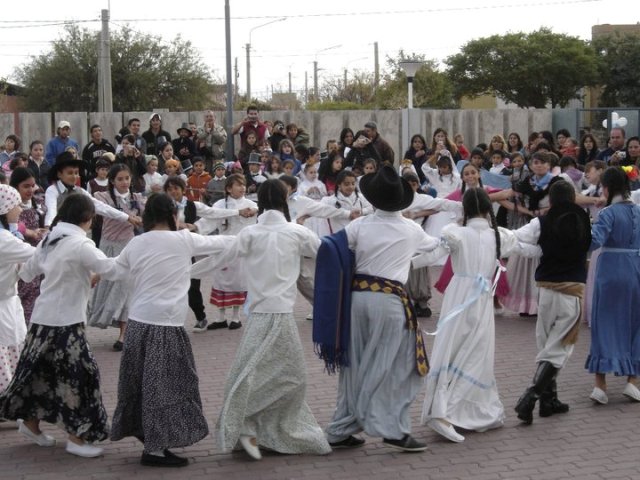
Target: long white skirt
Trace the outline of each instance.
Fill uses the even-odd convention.
[[[422,414],[422,424],[427,423],[431,419],[444,419],[456,426],[469,430],[481,431],[502,426],[504,422],[504,408],[499,398],[494,372],[495,329],[492,296],[487,292],[481,294],[479,299],[450,321],[441,326],[435,339],[434,347],[430,358],[431,368],[426,381],[426,392]],[[444,316],[455,307],[465,302],[473,293],[474,279],[454,275],[446,291],[440,316]]]

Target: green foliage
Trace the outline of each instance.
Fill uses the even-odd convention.
[[[259,111],[269,111],[273,110],[272,105],[268,102],[263,101],[256,99],[251,99],[249,102],[246,98],[242,98],[237,100],[239,101],[234,102],[234,110],[245,111],[249,105],[255,105]],[[226,105],[224,108],[226,109]]]
[[[595,39],[592,44],[600,59],[599,68],[603,90],[600,103],[605,106],[616,107],[637,105],[640,94],[640,76],[638,72],[640,68],[640,35],[626,34],[615,34]]]
[[[406,75],[400,66],[400,62],[408,60],[424,62],[423,66],[415,73],[413,89],[413,100],[414,108],[426,108],[445,109],[457,107],[453,94],[453,88],[446,74],[438,71],[436,62],[432,60],[427,60],[424,55],[411,54],[407,55],[401,50],[396,58],[387,57],[387,62],[390,72],[383,77],[383,84],[377,94],[378,107],[385,109],[407,108],[407,80]]]
[[[521,107],[545,108],[549,102],[552,107],[560,106],[564,107],[572,98],[580,98],[579,90],[583,87],[597,84],[599,78],[597,57],[592,47],[580,39],[562,34],[556,34],[547,29],[543,28],[530,34],[520,33],[511,33],[504,35],[498,35],[471,41],[464,45],[460,53],[452,56],[447,59],[449,77],[454,86],[454,93],[458,99],[465,95],[473,97],[485,94],[494,94],[503,99],[508,103],[514,103]]]
[[[355,110],[368,109],[373,108],[369,105],[363,104],[347,101],[337,100],[338,101],[324,100],[326,101],[313,102],[309,102],[306,106],[306,110],[317,111],[327,111],[350,110]]]
[[[154,108],[168,108],[175,111],[204,109],[209,102],[208,95],[212,87],[211,75],[189,42],[177,37],[169,44],[163,45],[158,37],[136,32],[127,27],[111,33],[111,72],[114,111],[150,110]],[[72,25],[67,27],[62,37],[52,42],[52,52],[36,56],[19,70],[18,77],[25,88],[25,109],[29,111],[96,111],[98,102],[98,74],[97,67],[99,34]]]

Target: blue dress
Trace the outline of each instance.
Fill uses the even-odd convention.
[[[597,263],[593,296],[591,330],[591,348],[585,367],[592,373],[613,373],[617,375],[632,376],[640,376],[640,207],[626,201],[609,206],[601,211],[597,221],[592,228],[592,249],[603,247]]]

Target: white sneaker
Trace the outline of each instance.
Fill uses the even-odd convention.
[[[257,446],[255,437],[245,436],[247,435],[242,435],[239,439],[240,442],[245,451],[254,459],[259,460],[262,458],[259,448]]]
[[[456,432],[454,428],[451,424],[448,425],[444,422],[438,419],[430,419],[427,424],[432,430],[451,441],[457,443],[463,442],[465,439],[465,437]]]
[[[71,454],[82,457],[87,458],[92,458],[100,456],[103,454],[103,448],[95,446],[89,443],[77,444],[71,441],[67,441],[66,447],[66,451]]]
[[[55,438],[44,433],[36,434],[33,432],[24,424],[24,420],[18,418],[17,422],[18,426],[18,431],[24,436],[38,445],[42,447],[49,447],[54,446],[56,442]]]
[[[628,382],[625,387],[622,393],[627,397],[637,402],[640,402],[640,389],[639,389],[632,383]]]
[[[605,405],[608,403],[608,399],[607,395],[605,391],[595,386],[592,392],[589,397],[589,398],[595,402],[600,404]],[[626,387],[625,390],[626,392]]]

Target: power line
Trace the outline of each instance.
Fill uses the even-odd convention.
[[[244,20],[290,18],[322,18],[356,16],[399,15],[414,15],[418,13],[441,13],[512,8],[525,8],[562,5],[570,5],[601,2],[602,0],[559,0],[555,1],[520,3],[511,3],[491,5],[480,5],[465,7],[433,8],[405,10],[339,12],[308,14],[272,15],[248,16],[240,16],[232,17],[233,20]],[[101,19],[82,19],[80,20],[0,20],[1,28],[26,28],[62,25],[72,23],[82,23],[99,22]],[[149,22],[172,22],[183,21],[187,22],[200,21],[223,21],[225,17],[164,17],[162,18],[135,18],[113,19],[112,22],[132,22],[136,23]],[[22,25],[9,25],[19,23]]]

